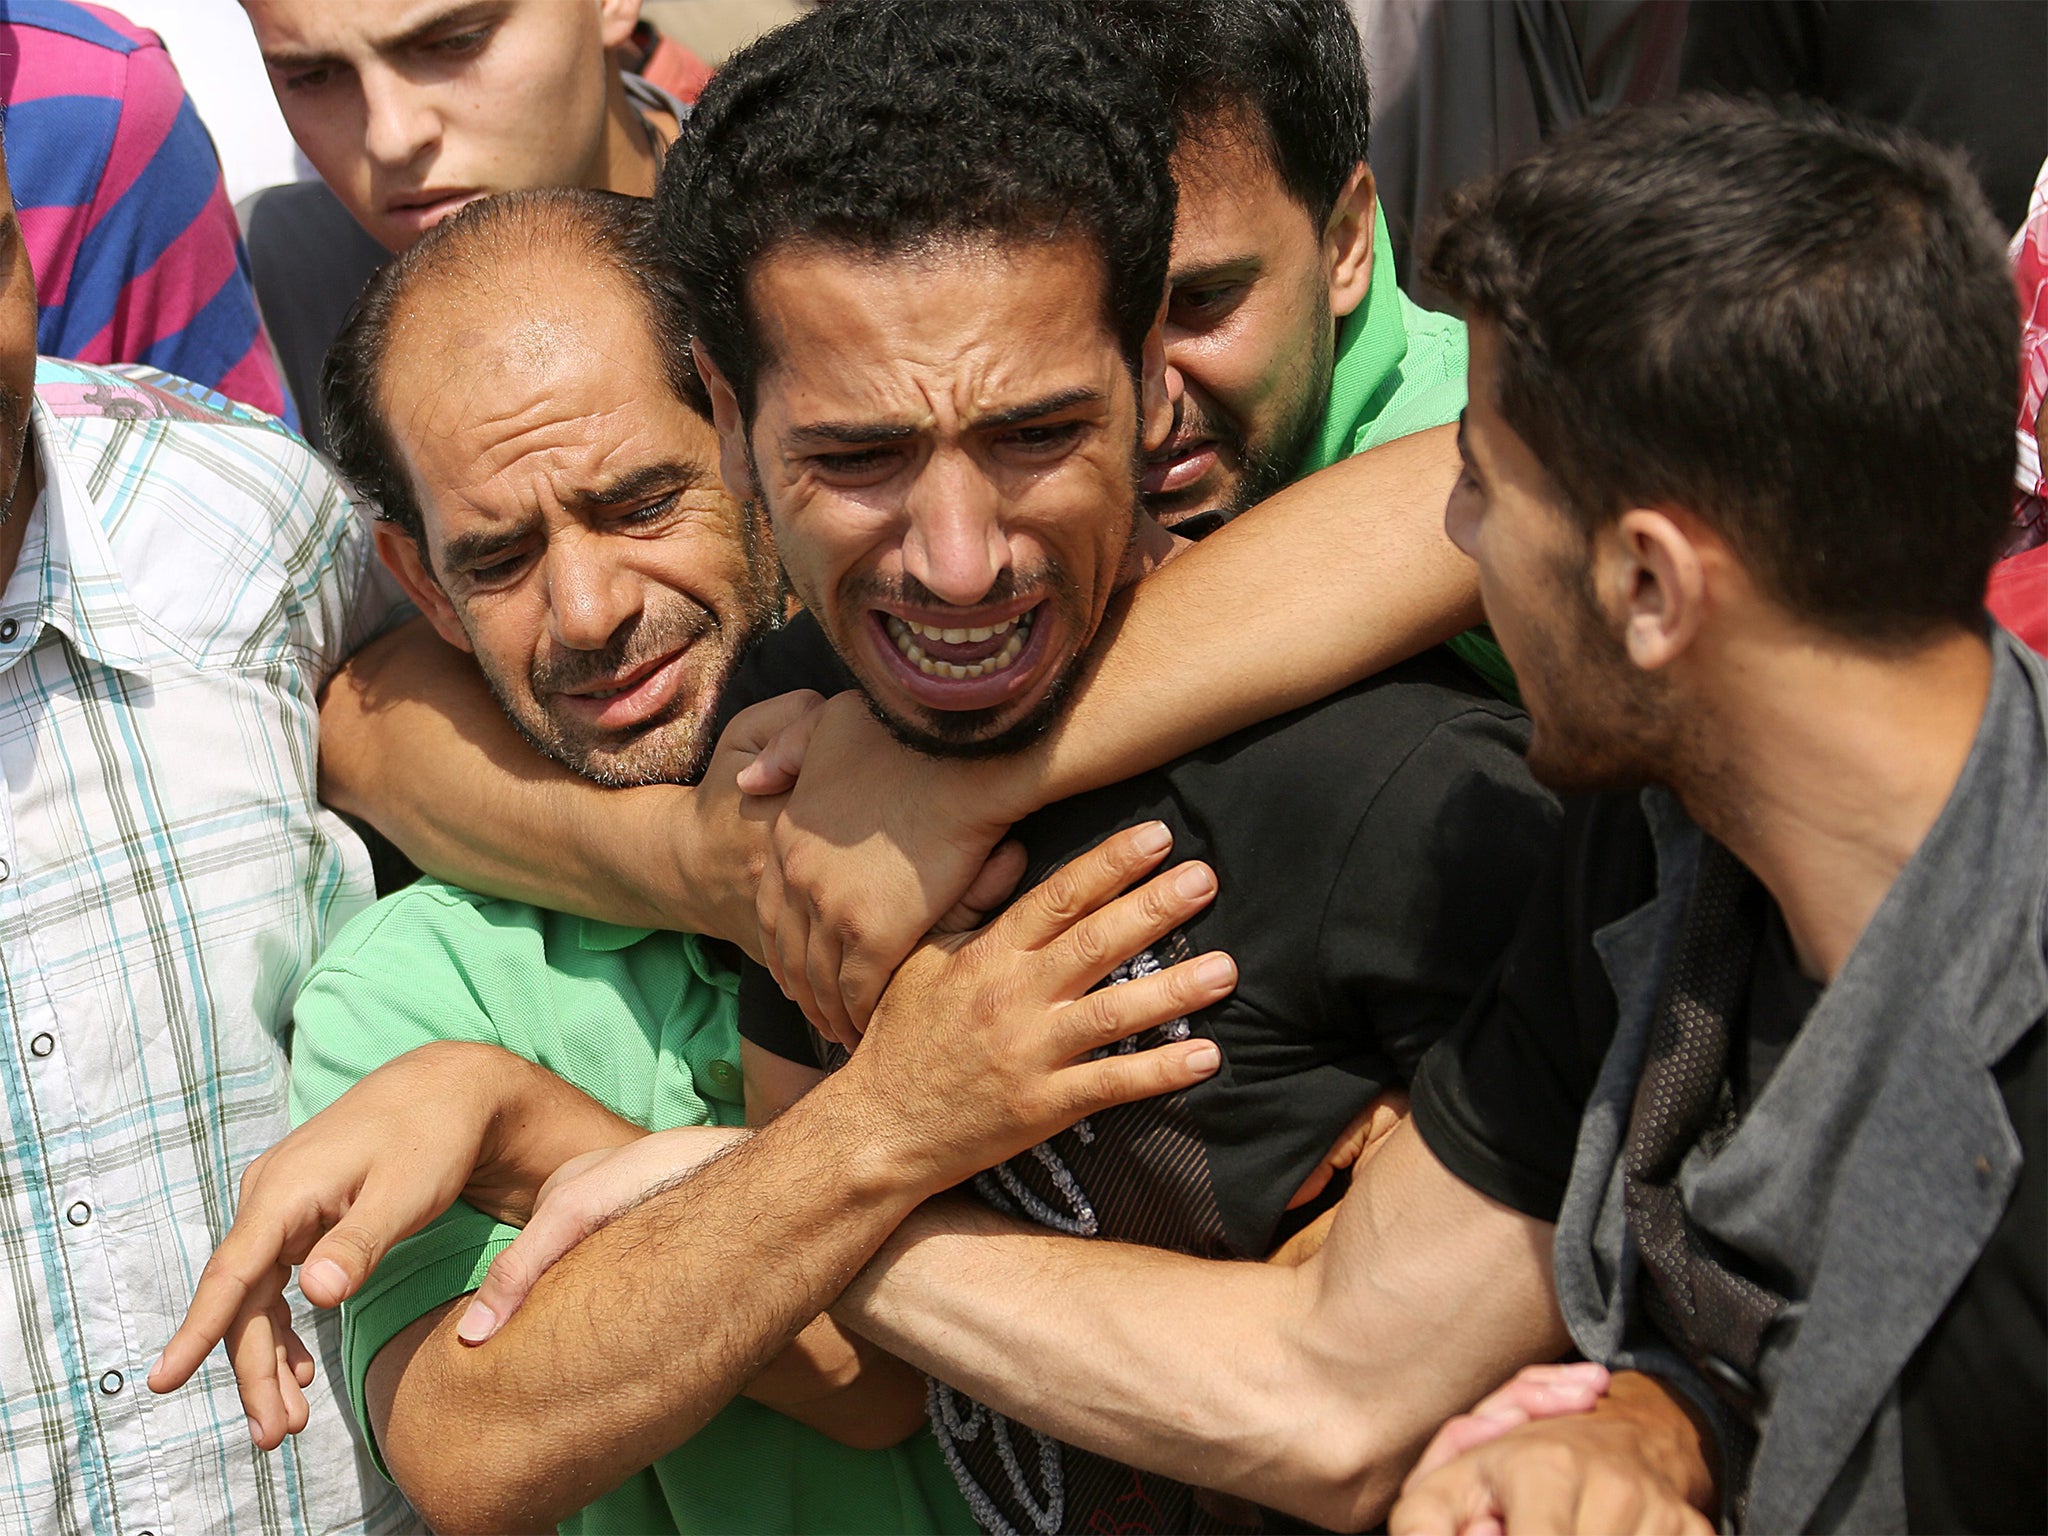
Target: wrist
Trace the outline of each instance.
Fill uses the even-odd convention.
[[[949,1170],[928,1137],[918,1135],[916,1117],[904,1114],[887,1084],[875,1082],[861,1051],[856,1050],[845,1066],[825,1079],[773,1123],[778,1125],[794,1117],[831,1143],[817,1166],[833,1168],[843,1197],[852,1206],[881,1209],[891,1214],[891,1227],[924,1201],[958,1183],[963,1175]]]
[[[1695,1508],[1712,1514],[1718,1507],[1715,1438],[1706,1418],[1684,1391],[1654,1375],[1638,1371],[1622,1371],[1613,1376],[1608,1392],[1594,1410],[1596,1414],[1623,1418],[1631,1425],[1652,1465],[1658,1468],[1681,1497]]]

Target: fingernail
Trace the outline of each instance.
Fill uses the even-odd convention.
[[[148,1376],[152,1378],[161,1373],[164,1369],[165,1353],[160,1353],[150,1368]]]
[[[262,1441],[262,1431],[259,1422],[252,1416],[247,1419],[250,1436],[253,1442],[261,1449]]]
[[[1214,888],[1214,875],[1205,865],[1193,864],[1182,869],[1176,878],[1174,888],[1180,895],[1191,898],[1207,894]]]
[[[1142,826],[1137,830],[1134,840],[1135,849],[1144,854],[1156,854],[1164,851],[1171,846],[1172,838],[1169,830],[1164,823],[1155,821]]]
[[[336,1261],[324,1258],[312,1262],[306,1266],[301,1275],[301,1289],[303,1294],[305,1280],[317,1279],[330,1295],[338,1295],[346,1291],[349,1281],[347,1274]]]
[[[1226,954],[1214,953],[1202,958],[1198,964],[1196,976],[1206,986],[1222,986],[1231,982],[1235,975],[1235,964]]]
[[[466,1343],[479,1344],[487,1340],[497,1329],[498,1319],[491,1309],[479,1301],[473,1299],[460,1320],[456,1331],[459,1339]]]
[[[1214,1071],[1220,1064],[1220,1051],[1213,1041],[1202,1040],[1197,1042],[1184,1053],[1183,1061],[1191,1071],[1206,1073]]]

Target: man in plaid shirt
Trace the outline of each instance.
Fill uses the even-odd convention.
[[[276,421],[162,373],[37,360],[34,280],[0,163],[0,1041],[0,1085],[9,1122],[0,1157],[0,1434],[7,1447],[0,1530],[153,1533],[417,1528],[415,1517],[361,1459],[347,1417],[316,1382],[308,1431],[282,1460],[253,1447],[224,1361],[187,1397],[152,1400],[142,1380],[232,1214],[240,1168],[287,1131],[284,1030],[296,985],[326,938],[373,896],[362,846],[315,798],[317,692],[329,671],[391,616],[396,599],[346,498],[318,460]]]

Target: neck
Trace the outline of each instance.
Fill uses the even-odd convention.
[[[1755,872],[1777,900],[1803,970],[1823,982],[1834,978],[1901,870],[1923,841],[1955,788],[1982,720],[1991,680],[1991,653],[1983,637],[1958,631],[1903,654],[1860,650],[1782,631],[1732,646],[1714,670],[1721,686],[1704,690],[1691,739],[1706,746],[1685,754],[1695,771],[1674,773],[1670,781],[1693,818]]]
[[[605,127],[599,150],[599,161],[588,184],[597,188],[639,197],[652,197],[655,187],[661,150],[674,138],[680,126],[665,113],[645,116],[629,101],[621,75],[612,69],[608,83]]]

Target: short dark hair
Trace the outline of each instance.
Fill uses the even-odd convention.
[[[1201,144],[1209,134],[1250,126],[1288,193],[1323,225],[1354,170],[1367,156],[1370,117],[1368,83],[1363,51],[1352,13],[1343,0],[1087,0],[1091,16],[1149,70],[1167,103],[1181,141]]]
[[[618,275],[642,303],[669,382],[679,399],[708,420],[711,409],[691,356],[689,307],[677,273],[661,248],[649,200],[577,187],[512,191],[480,200],[432,229],[374,276],[323,362],[320,399],[330,454],[355,491],[415,541],[431,574],[421,509],[379,406],[380,383],[392,335],[418,283],[469,280],[492,292],[498,287],[495,268],[506,257],[551,249],[566,250]]]
[[[911,252],[963,238],[1043,239],[1078,234],[1093,245],[1104,263],[1106,319],[1134,371],[1164,294],[1174,208],[1170,120],[1148,76],[1070,4],[1044,0],[841,0],[770,33],[729,59],[709,83],[662,171],[656,198],[658,223],[695,300],[697,334],[751,417],[763,346],[746,297],[752,271],[771,249],[798,242],[880,256]]]
[[[1631,506],[1679,507],[1711,523],[1770,597],[1803,619],[1855,641],[1908,644],[1949,625],[1980,626],[1987,570],[2008,527],[2018,330],[1999,229],[1963,160],[1908,133],[1850,121],[1822,109],[1697,97],[1615,112],[1582,125],[1507,172],[1456,191],[1425,255],[1424,276],[1498,331],[1497,408],[1544,465],[1561,498],[1589,534]]]

